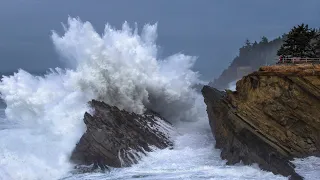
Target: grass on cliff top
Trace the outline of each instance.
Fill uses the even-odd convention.
[[[273,72],[290,73],[298,73],[302,75],[307,74],[309,74],[320,73],[320,64],[292,64],[286,65],[282,64],[280,65],[264,66],[260,67],[259,71],[266,72]]]

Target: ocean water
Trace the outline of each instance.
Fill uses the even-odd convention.
[[[199,82],[198,73],[191,70],[197,58],[178,53],[160,60],[157,55],[158,48],[156,44],[157,32],[157,24],[145,25],[143,29],[131,28],[126,22],[121,29],[116,29],[107,24],[103,35],[98,34],[90,23],[73,18],[69,18],[65,27],[65,33],[61,35],[53,32],[52,40],[58,53],[69,66],[69,69],[52,69],[44,75],[36,76],[20,69],[14,75],[3,77],[0,83],[0,89],[1,97],[5,103],[0,110],[0,180],[36,180],[81,179],[85,180],[114,179],[258,179],[286,179],[285,177],[262,171],[255,165],[245,166],[240,163],[234,166],[227,166],[224,161],[219,158],[220,152],[214,148],[214,139],[211,134],[203,99],[191,86]],[[172,137],[175,145],[173,149],[157,150],[148,154],[141,162],[128,168],[114,169],[107,173],[72,174],[73,165],[69,163],[68,158],[76,143],[85,131],[83,116],[85,112],[92,112],[87,102],[92,99],[97,99],[131,112],[142,113],[147,108],[154,109],[174,124],[177,129],[177,134]],[[312,157],[304,160],[296,160],[298,171],[309,179],[318,179],[319,175],[319,160]]]
[[[214,148],[214,139],[208,126],[207,121],[200,121],[196,122],[191,122],[180,124],[178,130],[181,133],[175,137],[175,144],[173,150],[166,149],[149,153],[147,157],[144,157],[140,163],[128,168],[118,169],[113,169],[108,173],[93,173],[74,175],[65,178],[63,179],[73,180],[77,179],[86,180],[102,179],[113,180],[137,179],[152,180],[168,179],[177,180],[181,179],[186,180],[204,180],[208,179],[217,180],[237,180],[256,179],[265,180],[270,179],[281,180],[286,178],[271,174],[273,173],[261,171],[256,165],[250,166],[245,166],[240,164],[233,166],[228,166],[224,164],[227,162],[220,160],[220,151]]]

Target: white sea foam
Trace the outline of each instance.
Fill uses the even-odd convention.
[[[194,103],[197,94],[190,87],[198,81],[198,74],[192,71],[191,68],[195,62],[195,57],[178,54],[173,55],[164,59],[157,59],[156,33],[157,25],[145,25],[140,36],[137,29],[131,29],[127,23],[124,23],[121,30],[113,29],[110,25],[106,25],[104,35],[100,36],[93,28],[89,22],[82,23],[80,20],[69,18],[69,28],[62,38],[54,32],[53,39],[58,51],[67,61],[70,66],[76,69],[73,78],[84,92],[91,94],[96,98],[103,100],[107,103],[129,111],[141,113],[147,108],[151,108],[167,118],[173,120],[194,120],[196,117],[196,113],[191,116],[182,113],[195,108]]]
[[[203,119],[196,122],[186,122],[179,124],[178,130],[180,134],[175,139],[174,150],[164,149],[149,153],[147,157],[143,157],[140,163],[128,168],[116,169],[112,169],[110,173],[94,173],[74,175],[65,179],[66,180],[98,180],[102,179],[107,180],[121,179],[132,180],[140,179],[147,180],[199,180],[245,180],[249,179],[266,180],[270,179],[277,180],[286,180],[287,178],[278,175],[274,175],[270,172],[261,171],[256,165],[250,166],[246,166],[239,164],[232,166],[226,165],[226,161],[221,160],[220,155],[220,151],[214,148],[214,140],[209,127],[207,119]]]
[[[106,24],[104,35],[99,35],[94,29],[89,22],[82,22],[78,19],[69,18],[68,23],[65,27],[66,32],[62,37],[54,32],[52,36],[53,42],[56,48],[70,68],[66,69],[55,69],[43,76],[34,76],[21,69],[11,77],[3,77],[0,86],[1,98],[7,103],[6,114],[6,119],[1,121],[2,125],[15,124],[0,131],[0,179],[11,180],[57,179],[65,174],[72,167],[68,161],[68,157],[79,139],[86,129],[82,120],[84,112],[90,110],[86,103],[93,98],[101,100],[125,110],[141,113],[147,108],[151,108],[172,121],[184,120],[189,121],[196,120],[198,108],[194,106],[196,94],[190,87],[197,81],[197,73],[190,70],[195,61],[194,57],[181,54],[176,54],[162,60],[157,58],[156,33],[157,25],[145,25],[140,34],[137,29],[132,29],[125,22],[121,30],[117,30]]]
[[[238,80],[234,81],[228,84],[228,89],[230,89],[232,91],[236,91],[236,85],[237,81]]]
[[[305,178],[305,180],[313,180],[320,179],[320,158],[318,157],[310,156],[312,157],[309,157],[301,159],[296,159],[292,162],[296,165],[295,171],[299,174]]]

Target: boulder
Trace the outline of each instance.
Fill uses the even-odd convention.
[[[93,165],[94,168],[100,167],[102,169],[106,169],[108,166],[113,167],[126,167],[138,162],[139,158],[149,152],[157,148],[162,149],[169,147],[173,145],[170,139],[170,134],[173,130],[172,125],[156,113],[149,110],[144,114],[141,115],[121,110],[114,106],[111,106],[103,102],[92,100],[90,104],[94,111],[93,114],[85,113],[84,119],[87,129],[76,146],[71,156],[71,161],[78,165]]]

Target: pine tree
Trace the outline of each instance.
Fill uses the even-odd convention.
[[[261,39],[260,43],[265,44],[269,43],[268,42],[268,38],[266,37],[264,35]]]
[[[249,39],[246,39],[245,44],[244,46],[239,49],[239,55],[242,56],[247,56],[247,54],[251,51],[252,47],[252,45],[250,44],[252,44]]]
[[[245,47],[246,48],[251,48],[251,44],[252,44],[249,39],[246,39],[245,44],[244,48]]]
[[[320,58],[320,28],[317,32],[317,34],[314,41],[314,43],[315,41],[314,46],[316,57]]]
[[[296,57],[315,57],[316,55],[315,45],[312,42],[315,38],[317,36],[317,32],[315,29],[311,29],[307,26],[309,25],[302,24],[297,26],[294,26],[293,28],[285,37],[284,43],[279,50],[278,49],[277,55],[283,55],[289,57],[291,56]]]

